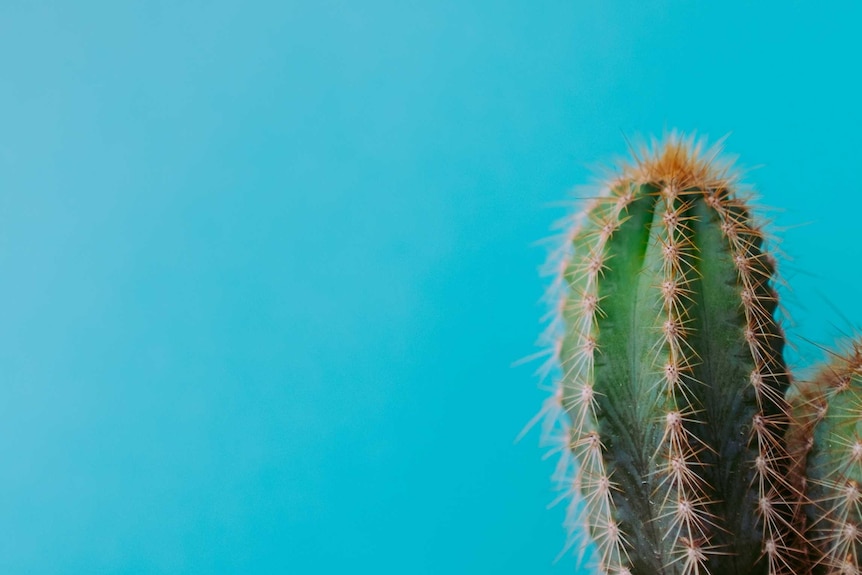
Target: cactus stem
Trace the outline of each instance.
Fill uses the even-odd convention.
[[[561,385],[543,405],[542,413],[560,419],[544,425],[545,435],[563,455],[554,476],[563,481],[572,500],[567,510],[568,549],[576,544],[577,529],[586,528],[595,546],[595,558],[602,573],[628,575],[632,573],[717,574],[751,570],[758,575],[790,572],[792,546],[786,534],[789,514],[787,467],[791,465],[780,439],[789,418],[783,396],[788,380],[782,357],[783,334],[774,317],[778,301],[773,288],[775,264],[763,247],[765,233],[752,220],[748,204],[733,194],[734,178],[710,153],[701,154],[700,146],[673,136],[666,145],[634,153],[635,162],[622,166],[576,218],[568,220],[564,246],[546,268],[558,275],[548,291],[554,317],[543,335],[552,344],[542,375],[557,366]]]

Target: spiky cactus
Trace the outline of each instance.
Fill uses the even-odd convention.
[[[788,440],[798,467],[796,475],[807,489],[806,517],[807,521],[806,538],[811,543],[815,573],[834,575],[858,575],[862,570],[862,340],[856,340],[847,353],[835,353],[831,362],[820,369],[813,380],[796,384],[790,398],[793,408],[794,426]]]
[[[596,547],[602,574],[774,574],[795,572],[799,555],[791,524],[797,498],[787,475],[790,468],[783,436],[788,424],[788,407],[784,397],[789,381],[783,357],[784,335],[775,318],[777,296],[773,288],[774,258],[764,248],[764,233],[744,200],[735,192],[735,179],[690,141],[675,138],[640,154],[604,187],[567,238],[570,255],[561,266],[563,293],[558,310],[562,326],[555,348],[562,375],[554,400],[565,414],[565,429],[576,472],[569,480],[574,497],[572,521],[584,525]]]

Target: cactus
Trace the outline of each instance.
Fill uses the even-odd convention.
[[[641,152],[604,185],[566,237],[566,256],[558,269],[562,294],[556,307],[559,335],[553,345],[561,376],[549,410],[562,415],[566,454],[574,459],[574,474],[567,479],[573,499],[569,520],[570,530],[583,526],[594,544],[601,574],[773,574],[798,572],[802,554],[792,525],[799,498],[797,487],[788,479],[791,466],[783,436],[789,423],[789,408],[784,396],[790,380],[783,357],[784,335],[776,319],[775,260],[766,249],[764,232],[737,190],[736,179],[694,140],[671,136],[666,143]]]
[[[807,486],[806,519],[806,539],[811,543],[816,573],[848,575],[860,573],[862,554],[862,424],[862,340],[856,340],[847,354],[834,353],[833,361],[821,368],[812,381],[796,383],[789,397],[793,408],[794,426],[787,440],[794,454],[800,486]]]

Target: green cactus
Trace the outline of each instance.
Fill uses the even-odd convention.
[[[792,524],[799,500],[797,487],[788,479],[791,466],[784,438],[790,414],[784,395],[790,381],[783,357],[784,335],[775,317],[774,259],[765,248],[763,229],[735,189],[735,179],[692,141],[671,137],[667,143],[636,155],[635,161],[606,183],[567,237],[567,256],[559,269],[562,291],[557,311],[561,327],[554,352],[562,374],[552,402],[563,416],[567,452],[574,457],[575,474],[568,480],[573,500],[570,527],[585,526],[597,550],[599,572],[620,574],[775,574],[800,572],[803,555]]]
[[[862,553],[862,432],[862,339],[853,343],[848,354],[835,354],[831,362],[820,370],[810,382],[797,383],[789,396],[793,407],[794,425],[788,442],[794,454],[800,485],[807,487],[806,520],[806,539],[811,543],[815,574],[856,575],[860,573]]]

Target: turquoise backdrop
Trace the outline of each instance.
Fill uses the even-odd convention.
[[[823,355],[815,344],[830,343],[862,326],[860,222],[860,4],[855,2],[536,1],[60,2],[4,0],[0,13],[0,572],[14,574],[366,574],[381,575],[568,574],[577,570],[570,554],[553,563],[564,543],[562,506],[550,510],[552,461],[543,461],[536,430],[515,446],[513,440],[545,397],[532,372],[539,364],[511,365],[534,352],[543,312],[542,243],[576,186],[592,181],[593,168],[626,153],[626,139],[676,128],[706,135],[740,158],[783,238],[786,308],[793,318],[794,363],[800,367]]]

